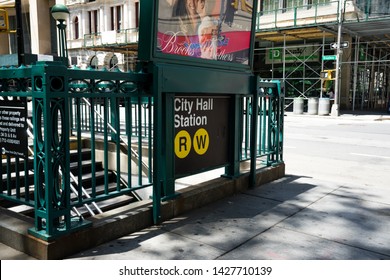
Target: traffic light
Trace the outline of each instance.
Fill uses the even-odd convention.
[[[328,80],[334,80],[335,78],[335,70],[324,70],[326,71],[321,71],[320,76],[321,79]]]
[[[8,14],[6,10],[2,9],[0,9],[0,32],[3,31],[7,31],[9,29],[8,26]]]

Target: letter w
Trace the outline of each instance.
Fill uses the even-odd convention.
[[[198,148],[200,149],[204,149],[206,145],[207,137],[207,135],[199,135],[201,136],[196,136],[197,144]]]

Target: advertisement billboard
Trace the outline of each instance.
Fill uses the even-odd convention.
[[[253,0],[160,0],[158,6],[156,41],[156,50],[157,54],[169,55],[183,57],[189,57],[206,60],[219,61],[236,64],[249,65],[251,40],[253,8]]]

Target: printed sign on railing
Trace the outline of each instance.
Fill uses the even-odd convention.
[[[0,107],[0,147],[2,155],[8,155],[22,157],[27,157],[27,142],[28,142],[26,129],[27,125],[27,106],[25,102],[20,102],[6,101],[2,100]]]

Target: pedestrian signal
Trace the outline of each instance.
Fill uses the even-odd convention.
[[[0,9],[0,31],[4,31],[8,30],[8,14],[6,10],[2,9]]]
[[[321,79],[328,80],[334,80],[335,78],[335,70],[324,70],[326,71],[321,71],[320,76]]]

